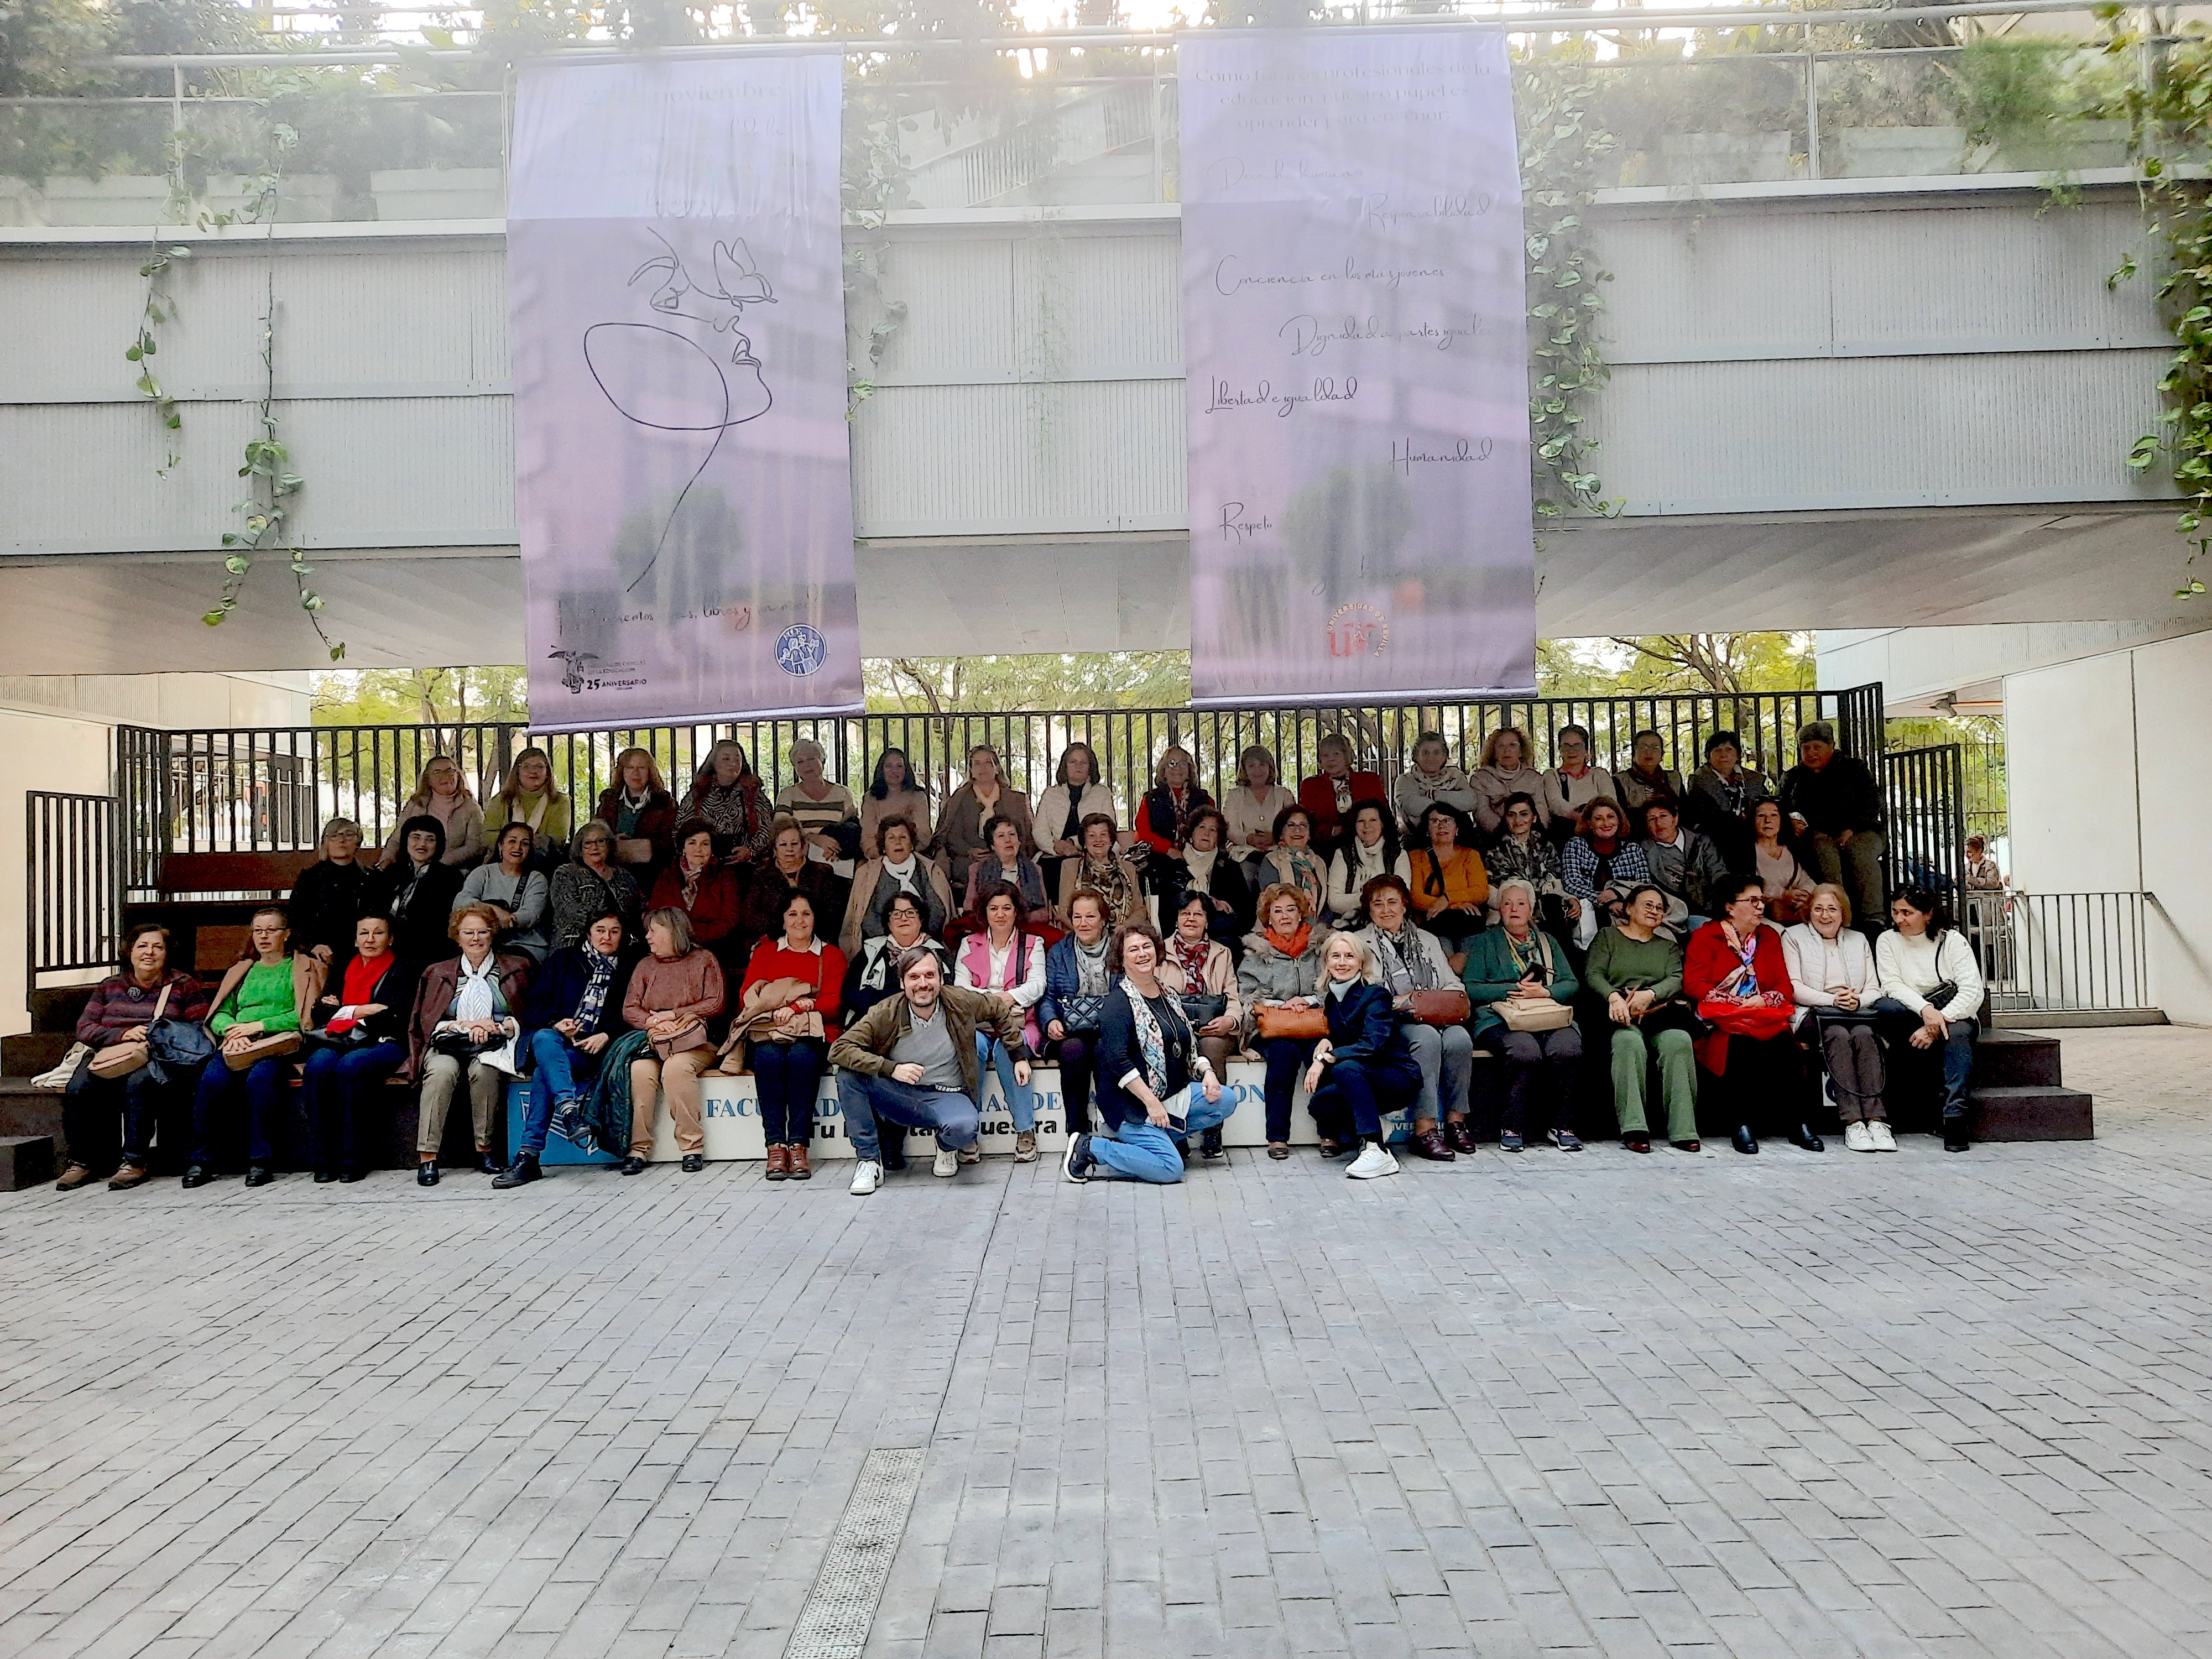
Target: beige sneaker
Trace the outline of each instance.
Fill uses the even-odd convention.
[[[934,1154],[933,1173],[935,1177],[949,1179],[957,1175],[961,1162],[960,1156],[950,1148],[939,1147]]]
[[[1014,1156],[1018,1162],[1025,1163],[1036,1161],[1038,1156],[1037,1139],[1035,1132],[1022,1132],[1017,1134]]]
[[[1893,1152],[1898,1150],[1892,1130],[1885,1121],[1871,1121],[1866,1126],[1871,1142],[1871,1151]]]
[[[93,1171],[85,1164],[71,1163],[55,1183],[58,1191],[72,1191],[88,1184],[94,1178]]]
[[[979,1165],[981,1158],[980,1141],[977,1144],[958,1151],[957,1156],[959,1164],[965,1166]]]
[[[107,1184],[111,1190],[125,1190],[135,1188],[145,1182],[149,1177],[149,1170],[145,1165],[125,1163],[118,1168]]]
[[[1875,1150],[1868,1126],[1863,1122],[1855,1121],[1846,1126],[1844,1138],[1846,1149],[1852,1152],[1870,1152]]]

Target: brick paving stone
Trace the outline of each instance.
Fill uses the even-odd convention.
[[[562,1659],[781,1655],[871,1448],[927,1448],[867,1650],[870,1659],[1390,1656],[2148,1659],[2212,1652],[2212,1168],[2199,1091],[2212,1034],[2142,1029],[2066,1035],[2067,1077],[2099,1097],[2100,1140],[1942,1154],[1923,1136],[1880,1158],[1772,1146],[1757,1158],[1484,1153],[1362,1188],[1306,1152],[1281,1165],[1240,1152],[1172,1189],[1066,1186],[1048,1163],[897,1179],[862,1203],[832,1180],[777,1190],[740,1165],[630,1180],[569,1170],[512,1194],[458,1179],[427,1193],[393,1172],[337,1193],[307,1183],[0,1195],[0,1249],[12,1286],[0,1350],[0,1657]]]

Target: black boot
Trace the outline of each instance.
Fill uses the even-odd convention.
[[[1221,1127],[1217,1126],[1203,1131],[1200,1146],[1201,1156],[1206,1160],[1218,1160],[1224,1156]]]
[[[1759,1151],[1759,1146],[1751,1127],[1747,1123],[1737,1127],[1732,1136],[1732,1143],[1735,1150],[1743,1154],[1756,1154]]]
[[[542,1172],[538,1155],[528,1152],[519,1153],[511,1167],[494,1176],[491,1185],[497,1189],[509,1189],[542,1179]]]
[[[1942,1121],[1945,1151],[1951,1152],[1963,1152],[1970,1150],[1966,1116],[1962,1114],[1947,1114]]]
[[[1793,1128],[1790,1135],[1791,1142],[1807,1152],[1820,1152],[1825,1151],[1825,1144],[1822,1139],[1813,1132],[1808,1124],[1800,1123]]]

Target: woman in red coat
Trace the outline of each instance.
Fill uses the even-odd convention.
[[[712,951],[725,969],[726,977],[735,980],[743,963],[728,959],[742,912],[744,894],[739,874],[724,865],[715,854],[716,830],[704,820],[693,820],[678,828],[677,857],[655,882],[646,908],[678,908],[689,916],[694,943]]]
[[[1790,1139],[1808,1151],[1820,1152],[1824,1145],[1802,1120],[1799,1055],[1790,1034],[1793,991],[1778,932],[1763,924],[1765,904],[1761,884],[1756,877],[1730,875],[1711,888],[1709,897],[1721,915],[1692,934],[1686,955],[1683,988],[1713,1029],[1696,1044],[1707,1097],[1725,1108],[1725,1120],[1735,1123],[1732,1142],[1741,1153],[1758,1152],[1753,1124],[1780,1103],[1785,1121],[1794,1124]]]
[[[1324,860],[1334,854],[1349,830],[1353,806],[1364,800],[1388,804],[1383,781],[1376,773],[1352,769],[1352,748],[1348,739],[1340,733],[1332,733],[1322,738],[1316,751],[1320,771],[1300,783],[1297,799],[1312,817],[1314,845],[1322,849]]]

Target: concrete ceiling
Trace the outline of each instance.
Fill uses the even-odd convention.
[[[2171,506],[2067,509],[1984,507],[1620,520],[1547,530],[1537,562],[1539,634],[1550,638],[1625,633],[2171,618],[2187,547],[2173,532]],[[1186,539],[1144,534],[1002,543],[921,541],[865,545],[857,554],[863,638],[871,654],[975,654],[1185,647],[1190,636]],[[271,557],[251,580],[235,616],[217,629],[198,621],[222,586],[219,554],[38,556],[0,562],[0,675],[303,669],[327,665],[326,655],[300,612],[283,560]],[[326,624],[355,667],[514,662],[523,659],[520,562],[511,549],[314,552]]]

